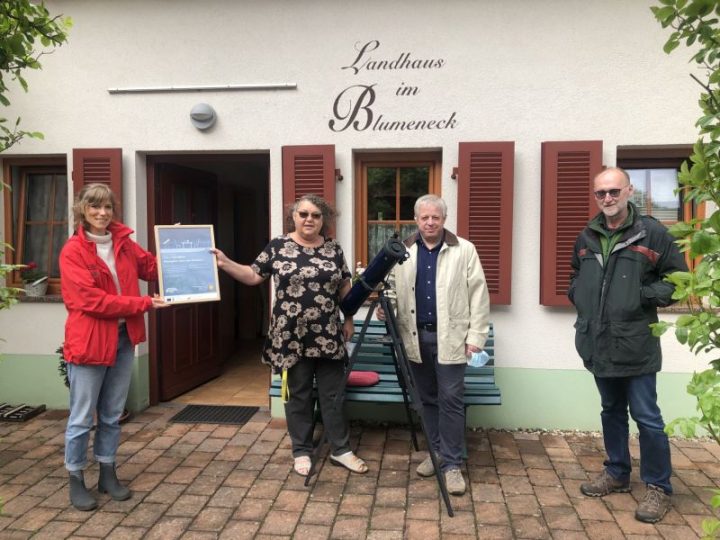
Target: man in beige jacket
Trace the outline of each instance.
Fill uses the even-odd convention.
[[[418,232],[403,241],[411,257],[403,264],[395,266],[390,279],[393,289],[388,296],[396,298],[398,330],[403,341],[422,402],[427,440],[439,459],[449,493],[461,496],[465,491],[465,481],[461,472],[465,432],[464,377],[468,357],[484,348],[489,329],[489,297],[483,270],[474,245],[444,228],[448,208],[443,199],[434,195],[424,195],[416,201],[414,209]],[[417,468],[417,473],[425,477],[434,475],[432,460],[429,455]],[[379,309],[376,315],[382,320],[385,314]]]

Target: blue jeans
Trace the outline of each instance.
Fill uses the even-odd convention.
[[[439,364],[438,359],[437,333],[420,330],[420,350],[422,363],[410,362],[412,371],[423,407],[423,418],[427,432],[425,435],[429,444],[442,461],[441,467],[443,471],[461,467],[464,444],[465,429],[464,380],[466,364]]]
[[[94,442],[94,453],[96,461],[103,463],[114,463],[120,437],[119,419],[125,406],[131,379],[134,356],[134,348],[130,341],[124,323],[119,327],[119,338],[115,365],[111,367],[68,363],[68,375],[70,383],[70,412],[65,435],[65,466],[68,471],[82,471],[87,465],[87,450],[95,412],[97,412],[97,423]]]
[[[602,406],[601,418],[607,459],[604,464],[608,473],[614,478],[620,480],[628,480],[631,470],[631,459],[629,449],[629,434],[628,409],[639,430],[640,456],[640,476],[643,482],[661,488],[668,494],[672,493],[670,478],[672,470],[670,450],[668,438],[664,431],[665,426],[657,403],[656,382],[656,373],[631,377],[603,378],[595,377],[596,384],[600,393]]]

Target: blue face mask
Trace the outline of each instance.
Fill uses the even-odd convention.
[[[484,350],[479,352],[475,352],[468,358],[467,362],[469,366],[474,367],[481,367],[487,364],[489,360],[489,356]]]

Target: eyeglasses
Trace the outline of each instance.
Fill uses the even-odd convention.
[[[324,215],[320,212],[310,212],[306,211],[302,210],[304,211],[297,211],[298,216],[303,219],[307,219],[310,215],[314,220],[320,220],[323,216]]]
[[[622,191],[626,186],[622,188],[618,188],[607,190],[600,190],[594,191],[594,196],[599,200],[604,200],[609,193],[611,198],[615,199],[619,197]]]

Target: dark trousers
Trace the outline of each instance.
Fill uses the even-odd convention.
[[[325,432],[333,455],[340,455],[350,450],[348,425],[344,414],[343,399],[336,405],[335,400],[338,393],[344,391],[344,362],[340,360],[332,360],[317,358],[303,358],[288,370],[288,387],[290,394],[289,399],[285,406],[285,411],[288,429],[292,444],[293,457],[309,456],[313,450],[313,402],[312,395],[314,378],[317,382],[320,409]]]
[[[442,459],[442,471],[461,467],[464,446],[465,424],[464,391],[464,380],[466,364],[439,364],[438,359],[437,333],[420,330],[420,348],[422,363],[410,362],[423,407],[423,416],[427,431],[426,436],[432,448]]]
[[[671,456],[668,438],[664,431],[665,426],[657,403],[656,382],[656,373],[641,376],[609,378],[594,377],[600,393],[602,406],[601,418],[607,459],[604,464],[609,474],[616,479],[624,480],[629,478],[631,470],[631,458],[629,450],[629,434],[628,411],[638,426],[640,451],[640,476],[643,482],[662,488],[668,494],[673,493],[670,482],[671,470]]]

